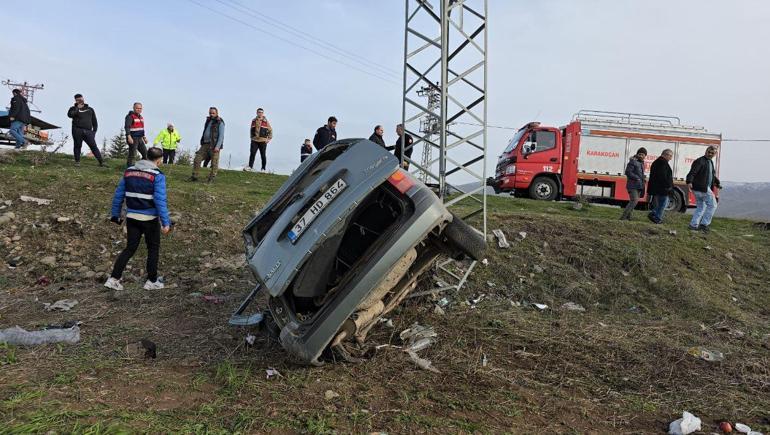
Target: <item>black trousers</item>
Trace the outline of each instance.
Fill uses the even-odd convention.
[[[175,155],[177,150],[173,150],[163,149],[163,164],[174,164]]]
[[[81,149],[84,140],[96,159],[101,163],[103,160],[99,149],[95,141],[95,133],[94,131],[82,128],[72,127],[72,133],[74,145],[74,159],[76,162],[80,162],[81,156]]]
[[[132,137],[133,141],[133,144],[128,144],[129,149],[128,152],[127,162],[127,166],[132,166],[135,160],[137,150],[140,154],[142,159],[146,158],[147,149],[143,137]]]
[[[249,167],[253,169],[253,166],[257,150],[259,151],[261,159],[261,168],[262,170],[266,169],[266,150],[267,142],[261,142],[251,141],[249,163]]]
[[[144,236],[148,252],[146,268],[148,279],[153,282],[157,281],[160,241],[160,223],[158,218],[148,221],[142,221],[129,218],[126,219],[127,233],[127,244],[125,249],[121,252],[116,260],[111,276],[116,279],[120,279],[128,262],[134,255],[140,243],[142,236]]]

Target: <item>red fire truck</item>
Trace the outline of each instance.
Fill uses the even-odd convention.
[[[495,177],[487,181],[497,192],[508,192],[541,200],[572,199],[582,195],[594,202],[624,205],[629,199],[626,187],[625,166],[638,148],[645,147],[648,153],[645,163],[645,169],[648,176],[650,164],[666,149],[674,150],[674,158],[670,161],[673,171],[675,187],[671,194],[668,209],[683,212],[696,201],[686,185],[685,178],[693,161],[704,154],[708,146],[721,147],[721,134],[710,133],[704,127],[684,126],[676,117],[584,110],[577,113],[569,124],[560,128],[545,126],[537,122],[528,123],[517,132],[498,159]],[[715,166],[719,171],[718,153]],[[648,200],[646,196],[640,202]]]

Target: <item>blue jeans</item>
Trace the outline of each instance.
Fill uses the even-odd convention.
[[[655,195],[652,200],[652,208],[651,212],[653,216],[657,222],[661,222],[663,218],[665,211],[669,201],[669,195]]]
[[[25,124],[23,122],[14,120],[10,125],[10,129],[9,133],[13,136],[16,142],[16,147],[17,149],[25,145],[26,141],[24,138],[23,133]]]
[[[700,225],[708,226],[711,224],[712,218],[717,208],[717,204],[713,192],[708,192],[692,191],[696,199],[696,209],[689,226],[694,228]]]

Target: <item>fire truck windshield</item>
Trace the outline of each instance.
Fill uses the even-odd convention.
[[[514,137],[511,139],[506,148],[504,151],[505,154],[509,153],[516,149],[517,146],[523,135],[525,134],[527,130],[526,128],[521,128],[523,129],[518,130]]]

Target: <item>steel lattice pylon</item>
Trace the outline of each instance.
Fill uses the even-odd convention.
[[[405,0],[405,37],[402,120],[406,132],[414,138],[413,148],[422,146],[424,161],[404,157],[413,171],[435,188],[445,205],[486,236],[486,227],[487,69],[487,0]],[[459,275],[445,269],[446,263],[438,265],[460,282],[447,288],[460,288],[475,264]],[[425,122],[435,123],[436,128],[425,128]],[[432,94],[438,98],[437,104],[430,104]],[[426,105],[423,98],[426,94],[429,98]]]

